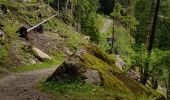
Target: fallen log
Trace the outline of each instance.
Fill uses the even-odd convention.
[[[48,18],[34,26],[28,29],[27,28],[27,32],[29,32],[33,30],[41,25],[51,19],[57,16],[58,15],[60,14],[56,14]]]
[[[42,24],[43,24],[53,18],[57,16],[58,15],[60,14],[58,13],[46,19],[34,26],[33,26],[28,22],[25,20],[27,24],[28,24],[33,27],[29,28],[28,30],[27,28],[23,26],[18,30],[17,29],[16,33],[20,33],[19,37],[21,37],[27,39],[29,38],[27,36],[28,32],[29,32],[33,30],[38,28],[38,29],[42,34],[43,29],[42,31],[43,27]]]

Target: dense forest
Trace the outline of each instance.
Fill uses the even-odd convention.
[[[170,100],[170,0],[0,0],[0,100]]]

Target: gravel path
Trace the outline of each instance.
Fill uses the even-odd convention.
[[[39,70],[27,72],[19,73],[13,73],[7,76],[6,76],[0,80],[0,100],[50,100],[51,98],[38,90],[36,88],[37,83],[45,77],[53,73],[52,72],[57,68],[55,67],[52,68]]]
[[[104,26],[101,30],[102,33],[108,32],[107,31],[112,23],[112,20],[110,19],[106,19]]]

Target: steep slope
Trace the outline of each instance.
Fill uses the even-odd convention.
[[[49,55],[53,58],[55,58],[55,55],[61,52],[70,52],[70,48],[72,50],[78,49],[77,48],[83,44],[85,44],[89,41],[87,39],[83,38],[84,36],[74,30],[74,28],[64,23],[64,22],[60,16],[57,17],[52,19],[44,24],[43,24],[42,28],[43,32],[41,32],[41,29],[36,29],[28,33],[28,39],[24,39],[19,37],[20,34],[16,32],[23,26],[27,28],[29,28],[38,23],[51,16],[56,14],[56,12],[42,1],[40,2],[32,0],[31,1],[26,3],[22,3],[15,1],[16,0],[12,1],[4,0],[6,1],[0,1],[0,5],[5,7],[7,11],[8,12],[4,12],[2,8],[2,6],[0,10],[0,29],[5,33],[4,35],[5,39],[0,38],[0,54],[1,52],[0,59],[0,67],[8,68],[13,67],[25,65],[33,64],[41,62],[41,59],[40,59],[33,54],[32,48],[35,47],[39,49],[43,52]]]
[[[109,56],[104,52],[94,45],[86,45],[84,49],[85,51],[82,50],[72,56],[60,66],[56,69],[56,71],[47,79],[47,83],[49,81],[53,82],[57,84],[61,82],[68,82],[68,84],[75,81],[86,82],[92,84],[97,84],[101,86],[101,88],[105,88],[106,91],[111,90],[112,92],[110,93],[112,93],[109,98],[115,99],[118,98],[121,100],[138,100],[143,95],[152,96],[156,98],[156,100],[165,100],[164,96],[158,92],[144,86],[140,83],[126,76],[126,74],[118,70],[115,66],[113,57]],[[99,74],[100,80],[96,80],[97,78],[93,78],[94,76],[96,77],[96,73],[95,70]],[[102,98],[107,98],[108,96],[106,95]],[[99,94],[94,94],[97,95],[101,95]],[[73,94],[72,97],[74,97]],[[88,97],[89,96],[85,97],[88,98]]]

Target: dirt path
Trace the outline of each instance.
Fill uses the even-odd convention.
[[[102,33],[108,32],[107,31],[112,23],[112,20],[110,19],[106,19],[104,26],[101,30]]]
[[[56,68],[57,67],[53,67],[53,68],[39,70],[27,72],[19,73],[14,73],[9,75],[5,77],[0,80],[0,100],[49,100],[52,99],[48,96],[42,93],[38,90],[36,88],[37,83],[45,77],[46,77],[52,73]]]

